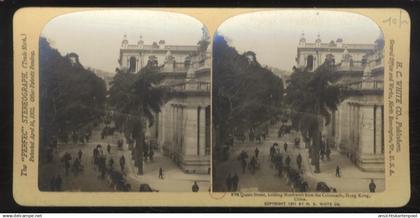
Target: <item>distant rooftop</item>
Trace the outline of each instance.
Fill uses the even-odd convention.
[[[319,47],[318,48],[328,48],[349,49],[361,49],[372,50],[376,47],[375,46],[374,44],[344,44],[343,42],[342,46],[338,47],[336,43],[321,43]],[[302,48],[317,48],[316,44],[317,43],[305,43],[304,45],[300,45],[297,47]]]

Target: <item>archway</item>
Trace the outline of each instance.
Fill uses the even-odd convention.
[[[307,63],[306,65],[307,69],[311,71],[312,69],[313,71],[313,63],[314,59],[313,55],[309,55],[307,58]]]
[[[133,55],[131,58],[130,56],[129,63],[129,72],[133,72],[133,74],[136,70],[136,59]]]

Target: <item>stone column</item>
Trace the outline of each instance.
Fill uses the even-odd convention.
[[[172,132],[171,136],[172,134],[171,148],[171,152],[175,152],[176,148],[175,150],[177,144],[176,131],[177,127],[176,116],[176,112],[177,110],[175,105],[173,105],[172,108],[172,131],[170,132]]]
[[[360,136],[359,145],[359,151],[360,155],[367,154],[373,154],[374,149],[373,147],[374,143],[373,124],[373,106],[369,105],[360,105],[360,113],[359,111],[360,116],[359,121],[361,125],[359,127]]]
[[[200,151],[200,156],[204,156],[205,155],[206,143],[206,109],[205,107],[201,107],[200,109],[199,118],[200,122],[199,131],[199,135],[200,141],[199,139],[200,145],[199,144]]]
[[[184,151],[184,155],[191,155],[196,156],[197,154],[198,141],[197,134],[197,121],[198,117],[197,108],[195,107],[186,107],[185,110],[185,131],[184,138],[185,142]]]
[[[383,132],[382,125],[383,120],[382,119],[382,106],[378,105],[376,107],[376,113],[375,115],[376,119],[375,132],[376,150],[376,154],[381,154],[382,152],[382,143],[383,145],[382,136]]]

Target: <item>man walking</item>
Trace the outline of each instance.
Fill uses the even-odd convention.
[[[370,192],[374,193],[376,190],[376,184],[375,184],[373,179],[371,179],[369,186],[369,188]]]
[[[194,183],[192,187],[192,191],[194,192],[198,192],[199,191],[199,187],[196,180],[195,182],[194,180]]]
[[[111,147],[109,143],[107,146],[107,151],[109,155],[111,152]]]
[[[246,159],[242,159],[241,161],[242,171],[244,175],[246,171],[246,168],[247,164]]]
[[[288,145],[286,141],[284,144],[284,151],[287,152]]]
[[[257,147],[254,152],[255,153],[255,157],[258,158],[259,153],[259,149]]]
[[[67,176],[69,174],[70,164],[70,160],[72,159],[70,153],[66,152],[63,157],[62,161],[64,162],[65,170],[65,175]]]
[[[340,169],[339,165],[337,165],[336,170],[336,177],[341,177],[340,173]]]
[[[288,155],[285,160],[286,166],[288,169],[290,166],[290,164],[291,160],[289,155]]]
[[[232,191],[235,191],[235,193],[238,189],[239,178],[236,172],[235,172],[234,176],[232,178]]]
[[[123,173],[125,168],[125,159],[124,155],[122,155],[119,161],[120,163],[121,172]]]
[[[113,166],[114,162],[113,158],[110,158],[109,163],[109,167],[111,171],[113,170]]]
[[[296,160],[298,167],[298,169],[301,170],[302,161],[302,157],[300,153],[299,153],[297,157],[296,156]]]
[[[327,146],[326,150],[326,154],[325,152],[327,160],[331,160],[330,159],[331,150],[329,146]]]
[[[163,172],[163,170],[160,166],[159,171],[159,179],[164,179]]]

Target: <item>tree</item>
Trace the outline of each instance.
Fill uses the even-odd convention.
[[[233,131],[236,129],[243,131],[247,129],[253,128],[271,119],[275,116],[280,113],[283,94],[283,85],[282,80],[266,68],[262,67],[257,60],[256,54],[251,51],[239,54],[234,47],[230,47],[222,35],[216,35],[214,39],[213,58],[213,87],[212,91],[213,107],[213,118],[216,136],[215,145],[216,150],[215,155],[220,147],[225,144],[224,140],[228,138],[227,135],[233,135]]]
[[[55,49],[51,47],[47,40],[41,36],[39,43],[40,49],[40,118],[41,138],[40,149],[43,149],[49,142],[50,138],[57,138],[62,139],[74,131],[83,131],[93,122],[101,117],[104,111],[104,105],[106,97],[106,90],[105,81],[98,77],[91,71],[86,69],[79,63],[77,54],[73,53],[63,56]],[[74,56],[75,60],[70,59]]]
[[[165,88],[159,86],[159,84],[163,78],[161,74],[158,73],[158,67],[155,61],[149,61],[147,65],[135,74],[118,70],[111,84],[109,100],[110,105],[115,109],[115,118],[117,127],[124,131],[126,138],[135,140],[135,146],[133,152],[135,163],[138,168],[138,174],[143,175],[143,163],[145,140],[146,123],[152,126],[154,122],[154,114],[160,112],[160,108],[164,101],[166,92],[167,92]]]
[[[311,162],[315,167],[315,173],[320,173],[320,166],[319,162],[321,149],[324,144],[322,141],[322,128],[330,122],[331,117],[331,112],[336,110],[338,105],[341,100],[341,91],[339,87],[333,84],[336,68],[333,62],[327,59],[324,63],[315,70],[315,72],[310,72],[306,69],[295,69],[288,82],[286,98],[291,110],[293,126],[300,131],[306,143],[311,143]]]

